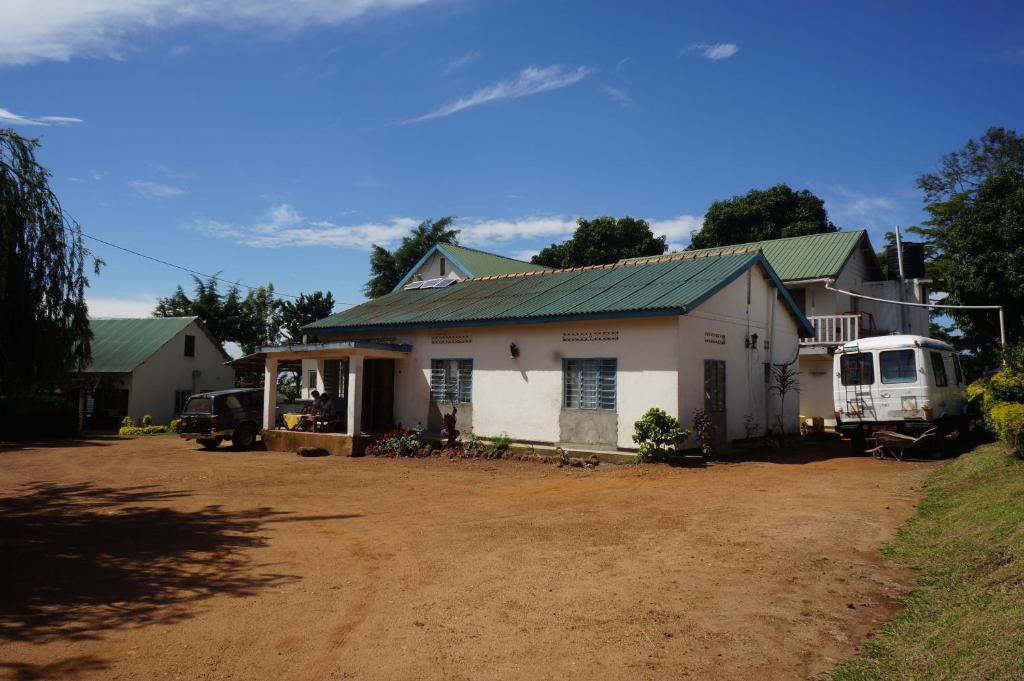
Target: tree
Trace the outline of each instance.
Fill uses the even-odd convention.
[[[747,194],[712,203],[705,216],[701,230],[693,234],[690,249],[710,248],[766,240],[838,231],[837,227],[829,220],[822,200],[807,190],[795,191],[785,184],[779,184],[765,190],[752,189]]]
[[[89,321],[84,292],[88,284],[84,265],[91,256],[83,244],[80,226],[66,214],[49,185],[50,172],[36,161],[35,153],[40,142],[23,138],[11,130],[0,129],[0,320],[0,396],[26,395],[34,389],[59,384],[67,372],[82,369],[91,358]],[[98,275],[102,261],[92,258],[93,272]]]
[[[218,342],[222,344],[229,341],[235,341],[241,332],[243,313],[241,307],[240,292],[237,286],[230,287],[226,297],[220,293],[217,280],[212,277],[205,281],[193,275],[194,295],[191,299],[179,284],[173,295],[166,298],[160,298],[154,312],[154,316],[172,317],[181,316],[197,316]]]
[[[279,312],[281,301],[274,297],[274,288],[272,282],[267,285],[251,290],[241,304],[241,318],[240,333],[233,340],[238,343],[245,354],[253,353],[260,347],[277,345],[280,341],[282,320]]]
[[[398,283],[432,247],[439,243],[457,244],[458,229],[452,229],[454,216],[447,216],[435,221],[428,219],[422,222],[407,236],[403,238],[401,244],[392,252],[378,245],[373,244],[370,261],[371,278],[364,286],[365,295],[370,298],[377,298],[391,292]]]
[[[628,217],[617,218],[602,216],[589,220],[579,217],[576,230],[571,238],[559,244],[550,244],[531,259],[532,263],[558,268],[563,268],[613,263],[625,258],[661,255],[668,249],[665,236],[655,237],[649,225],[645,220]]]
[[[301,343],[303,338],[302,327],[331,315],[334,307],[334,300],[331,292],[316,291],[308,295],[303,293],[294,301],[283,301],[280,306],[281,326],[286,333],[288,342],[295,343]]]
[[[966,305],[1003,305],[1009,339],[1020,339],[1022,330],[1021,314],[1024,309],[1024,268],[1021,264],[1024,253],[1024,138],[1013,130],[990,128],[979,140],[969,139],[962,149],[942,157],[938,171],[921,175],[916,182],[923,193],[929,218],[922,226],[907,229],[923,238],[928,260],[927,275],[936,280],[936,289],[947,294],[939,303]],[[998,358],[998,319],[995,311],[947,311],[961,333],[951,336],[958,346],[973,353],[981,363],[995,363]]]

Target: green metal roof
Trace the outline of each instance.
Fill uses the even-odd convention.
[[[760,263],[773,280],[799,322],[809,330],[810,326],[759,250],[722,255],[684,253],[656,260],[569,269],[510,274],[470,279],[442,288],[399,290],[308,325],[304,329],[313,333],[319,330],[354,332],[400,328],[422,328],[597,319],[637,316],[660,316],[686,314],[750,268]]]
[[[431,248],[401,280],[393,290],[399,291],[434,253],[440,251],[468,277],[481,277],[524,272],[549,270],[551,268],[479,250],[446,243],[440,243]]]
[[[197,317],[155,317],[135,319],[112,319],[98,318],[89,320],[93,336],[91,343],[92,353],[92,361],[84,371],[90,373],[127,373],[132,371],[188,326]]]
[[[865,230],[850,230],[732,245],[723,247],[686,251],[695,254],[713,254],[726,253],[738,249],[759,248],[783,282],[836,276],[859,245],[871,249]],[[630,259],[634,261],[643,259]]]

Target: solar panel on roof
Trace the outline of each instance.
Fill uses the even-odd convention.
[[[418,289],[423,286],[424,282],[420,281],[414,281],[414,282],[407,284],[403,286],[403,290],[409,290]]]
[[[445,278],[438,281],[434,286],[438,288],[443,288],[451,285],[457,282],[455,279]]]

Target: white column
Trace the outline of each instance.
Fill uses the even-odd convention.
[[[276,424],[276,413],[278,362],[277,358],[268,355],[265,359],[265,377],[263,410],[263,422],[264,428],[270,430],[275,428]]]
[[[346,433],[352,437],[360,432],[362,405],[362,389],[361,384],[363,375],[364,359],[361,355],[349,356],[347,396],[347,412]]]

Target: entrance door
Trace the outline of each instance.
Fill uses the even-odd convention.
[[[394,398],[394,359],[364,359],[362,398],[363,402],[362,417],[362,431],[372,433],[381,433],[393,428],[394,422],[393,404]]]
[[[711,420],[715,427],[716,433],[715,442],[720,447],[728,442],[726,412],[726,361],[707,359],[704,362],[704,410]]]

